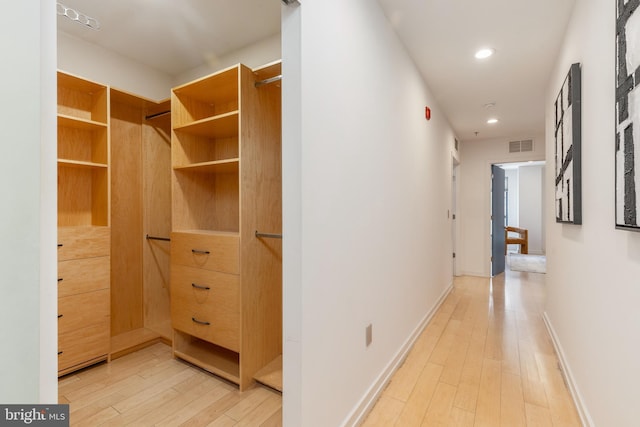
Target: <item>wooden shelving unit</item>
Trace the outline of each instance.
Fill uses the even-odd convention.
[[[281,233],[281,168],[280,85],[254,86],[258,79],[280,74],[280,63],[255,72],[241,64],[176,88],[172,92],[172,179],[171,314],[174,331],[174,355],[238,384],[242,391],[252,384],[254,373],[280,355],[282,350],[281,240],[257,239],[255,232]]]
[[[58,262],[59,376],[109,358],[110,347],[110,184],[109,117],[109,87],[58,71]]]

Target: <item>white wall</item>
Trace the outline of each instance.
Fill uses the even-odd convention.
[[[521,166],[518,168],[519,180],[519,221],[520,227],[528,230],[528,249],[530,254],[544,254],[543,237],[543,207],[541,202],[543,198],[543,175],[546,167],[540,165],[534,166]]]
[[[238,63],[242,63],[251,68],[255,68],[275,61],[281,59],[281,37],[279,33],[273,36],[265,39],[241,49],[222,56],[205,64],[180,74],[173,79],[173,86],[177,86],[210,74]]]
[[[461,164],[459,177],[460,185],[458,216],[459,232],[458,236],[459,270],[461,274],[490,277],[490,269],[491,246],[490,237],[490,212],[491,164],[528,161],[533,160],[544,160],[545,150],[545,138],[541,135],[523,135],[494,140],[467,140],[460,143]],[[534,151],[525,153],[508,153],[508,141],[526,139],[534,138]]]
[[[284,292],[285,380],[284,425],[299,427],[352,425],[371,402],[414,335],[452,283],[451,230],[446,210],[450,209],[453,133],[447,121],[376,2],[368,0],[305,1],[295,10],[286,7],[283,16],[283,124]],[[373,344],[365,348],[365,326],[373,324]],[[432,106],[433,118],[428,123],[424,117],[424,105]]]
[[[52,2],[42,0],[38,2],[20,2],[11,6],[11,13],[0,14],[0,48],[5,66],[0,70],[0,91],[3,97],[0,115],[0,138],[4,151],[0,159],[0,193],[3,199],[0,211],[0,322],[3,326],[0,335],[0,400],[3,404],[14,403],[49,403],[57,401],[56,310],[55,214],[45,214],[43,208],[55,213],[56,181],[52,177],[56,167],[55,137],[55,7]]]
[[[161,100],[169,98],[173,81],[172,76],[142,64],[92,43],[87,42],[62,32],[58,32],[58,68],[62,70],[100,83],[109,85],[121,90],[153,100]]]
[[[615,1],[577,0],[571,21],[547,91],[546,133],[548,138],[547,159],[553,159],[553,103],[571,64],[577,62],[582,64],[582,161],[583,226],[557,224],[554,220],[554,168],[547,168],[547,254],[548,260],[546,317],[558,343],[564,363],[582,407],[587,425],[600,426],[637,426],[640,415],[637,385],[640,381],[640,338],[640,234],[614,229],[614,186],[615,14]]]

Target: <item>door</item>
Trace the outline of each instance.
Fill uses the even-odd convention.
[[[505,171],[496,165],[491,165],[492,174],[491,209],[491,240],[492,244],[491,271],[491,275],[495,276],[505,271],[505,241],[504,237],[505,217],[505,201],[504,197],[505,189]]]

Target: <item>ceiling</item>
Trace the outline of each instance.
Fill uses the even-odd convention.
[[[442,111],[432,107],[432,115],[442,114],[448,117],[458,138],[464,140],[499,138],[527,138],[544,132],[545,94],[549,77],[575,0],[378,0],[387,16],[423,75]],[[98,20],[102,26],[98,32],[63,17],[58,17],[59,30],[114,51],[173,76],[280,32],[280,0],[62,0],[63,4]],[[480,62],[472,56],[480,47],[492,47],[497,52],[491,57]],[[499,118],[498,124],[490,125],[485,122],[490,117]],[[496,104],[488,109],[485,104]]]
[[[57,2],[99,21],[101,30],[95,31],[77,22],[58,16],[58,30],[111,50],[173,76],[208,62],[215,62],[218,57],[280,33],[280,0],[61,0]],[[63,11],[58,5],[58,12]]]

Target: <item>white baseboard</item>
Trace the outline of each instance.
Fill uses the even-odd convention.
[[[565,380],[570,392],[583,425],[587,427],[596,427],[588,411],[581,394],[578,389],[570,367],[567,362],[559,340],[549,318],[548,317],[546,312],[543,312],[543,318],[546,326],[552,340],[553,345],[558,357]]]
[[[418,338],[453,288],[453,282],[448,285],[429,312],[423,318],[408,338],[385,368],[380,374],[342,424],[343,427],[352,427],[357,426],[362,423],[377,401],[380,395],[386,386],[390,381],[393,375],[402,364]]]

